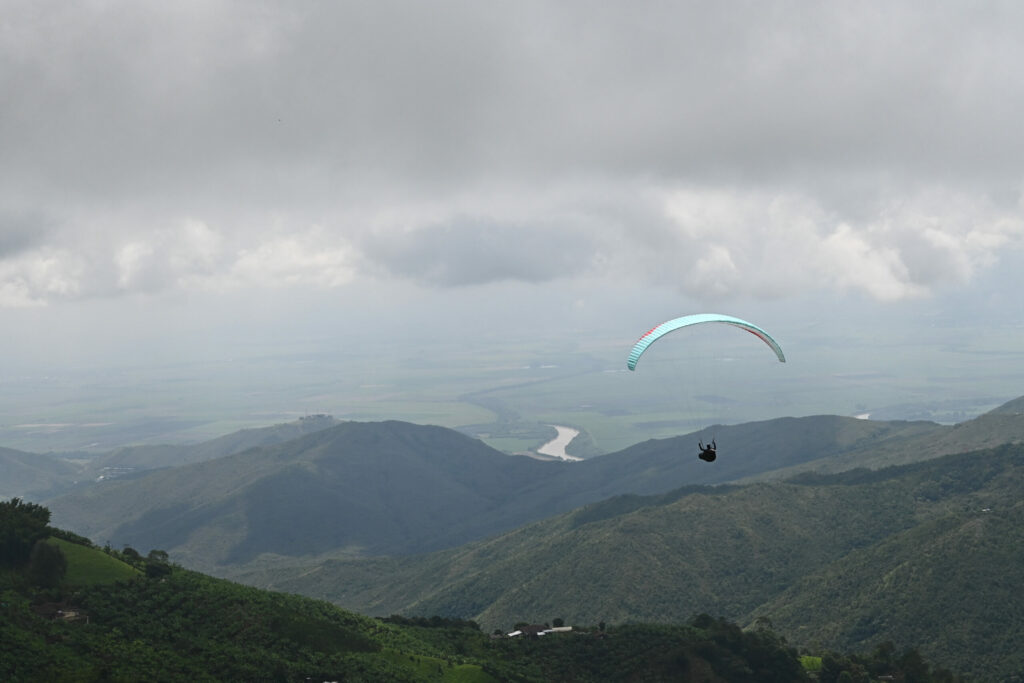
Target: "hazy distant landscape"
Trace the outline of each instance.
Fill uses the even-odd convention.
[[[584,431],[582,456],[612,452],[648,438],[665,438],[711,425],[815,414],[865,415],[884,420],[930,420],[948,424],[972,418],[1016,396],[1024,381],[1024,372],[1014,372],[1022,352],[1014,350],[1015,327],[978,337],[967,327],[942,327],[920,340],[894,322],[891,341],[875,338],[873,331],[840,326],[813,335],[801,327],[781,330],[791,360],[780,367],[761,349],[729,330],[708,330],[658,346],[636,373],[625,370],[625,357],[640,328],[621,326],[621,333],[543,329],[527,336],[517,332],[454,343],[434,334],[417,343],[385,339],[371,345],[346,337],[319,339],[301,351],[226,347],[212,359],[155,366],[122,364],[105,357],[92,368],[59,362],[7,375],[1,399],[0,445],[30,451],[102,451],[133,444],[178,444],[200,442],[244,427],[259,427],[312,414],[331,414],[341,419],[368,420],[396,419],[461,429],[508,453],[535,449],[555,434],[548,424],[564,424]],[[964,376],[971,376],[970,391],[963,392]],[[901,349],[914,344],[910,357]]]

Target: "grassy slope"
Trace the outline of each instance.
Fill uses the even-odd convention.
[[[77,586],[89,586],[132,579],[139,575],[139,571],[127,564],[97,549],[69,542],[59,538],[51,538],[48,542],[57,545],[64,554],[68,564],[68,570],[64,580],[67,584]]]

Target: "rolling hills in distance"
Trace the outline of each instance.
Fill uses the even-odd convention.
[[[768,617],[789,639],[838,647],[888,640],[915,647],[962,672],[983,665],[1015,670],[1005,639],[1023,638],[1009,610],[1022,611],[1005,586],[1020,585],[1020,538],[996,533],[1019,530],[1018,450],[995,446],[1024,442],[1024,400],[1018,399],[973,420],[949,427],[927,422],[880,422],[830,416],[787,418],[711,429],[685,437],[651,441],[577,464],[507,456],[452,430],[396,422],[327,424],[292,439],[264,442],[218,458],[211,447],[194,462],[86,485],[47,501],[56,523],[101,542],[167,550],[183,565],[261,585],[323,597],[366,613],[447,614],[493,624],[555,617],[681,622],[699,610],[739,620]],[[720,460],[710,467],[695,458],[695,441],[714,435],[720,443]],[[955,590],[948,615],[913,613],[944,602],[927,596]],[[915,462],[902,468],[832,474],[828,472]],[[989,654],[973,663],[963,661],[968,643]],[[1002,471],[979,484],[970,475],[978,469]],[[997,628],[973,627],[982,614]],[[907,605],[906,614],[894,614],[893,605]],[[150,449],[150,466],[161,461]]]
[[[135,476],[148,470],[179,466],[213,459],[252,448],[276,444],[338,424],[337,420],[325,415],[313,415],[292,422],[261,428],[247,429],[196,444],[180,445],[145,445],[125,447],[100,455],[83,452],[57,453],[32,453],[0,447],[0,496],[24,496],[36,499],[48,499],[74,488],[89,485],[99,480],[128,476]]]
[[[98,541],[164,549],[188,565],[210,571],[269,557],[405,555],[451,548],[621,494],[661,494],[683,486],[772,477],[781,470],[791,474],[802,468],[857,467],[863,459],[875,466],[964,451],[995,444],[1024,441],[1024,417],[1010,406],[954,427],[925,422],[878,422],[831,416],[788,418],[714,428],[690,436],[644,442],[619,452],[573,463],[509,456],[454,430],[399,422],[333,424],[290,439],[196,462],[105,480],[46,500],[59,524]],[[713,436],[720,442],[720,457],[712,467],[694,457],[697,439]],[[218,443],[248,445],[258,438],[267,441],[260,429],[246,439],[221,439]],[[201,446],[192,448],[208,454],[215,449]],[[114,454],[119,463],[127,462],[122,452]]]
[[[64,458],[54,456],[50,454],[38,454],[0,447],[0,499],[22,496],[41,498],[52,492],[65,488],[80,477],[82,468]]]

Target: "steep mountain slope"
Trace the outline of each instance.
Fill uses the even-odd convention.
[[[861,491],[834,491],[780,484],[761,484],[739,489],[691,488],[672,496],[617,498],[464,547],[420,557],[351,561],[327,561],[311,572],[312,565],[238,575],[243,581],[321,597],[367,613],[458,614],[474,618],[486,625],[539,618],[552,609],[572,622],[645,620],[672,621],[700,612],[743,615],[808,571],[823,566],[852,547],[871,542],[911,523],[911,505],[894,505],[837,528],[830,516],[815,513],[827,509],[837,495],[849,507]]]
[[[1010,401],[988,412],[988,414],[1019,415],[1024,413],[1024,396]]]
[[[983,471],[970,474],[989,479],[985,485],[967,495],[941,496],[942,489],[964,484],[955,480],[952,473],[937,473],[930,486],[919,487],[917,495],[936,496],[935,502],[944,501],[944,513],[850,554],[809,575],[759,608],[779,629],[804,641],[812,639],[836,650],[869,647],[882,640],[917,644],[924,653],[942,653],[950,667],[983,680],[998,672],[1003,677],[1024,672],[1024,627],[1019,616],[1024,613],[1024,598],[1019,589],[1024,581],[1024,469],[1020,464],[998,471],[996,459],[971,465]]]
[[[52,455],[31,453],[0,447],[0,499],[15,497],[29,497],[38,499],[44,497],[50,491],[66,482],[70,482],[79,472],[79,467]]]
[[[342,550],[371,554],[431,549],[472,539],[473,519],[528,483],[538,480],[555,464],[504,455],[480,442],[448,429],[390,422],[386,423],[346,423],[283,444],[182,467],[157,471],[139,479],[110,481],[91,490],[49,502],[55,521],[89,537],[173,551],[176,557],[195,566],[244,561],[262,553],[303,555]]]
[[[664,496],[616,498],[461,548],[419,557],[327,562],[288,569],[279,566],[235,577],[251,583],[321,597],[367,613],[439,614],[477,619],[486,627],[557,614],[572,622],[645,620],[666,622],[683,620],[700,611],[748,622],[767,616],[792,642],[840,649],[869,648],[886,639],[901,647],[916,647],[942,665],[993,680],[1021,669],[1018,643],[1024,642],[1024,599],[1016,589],[1024,580],[1024,446],[1016,445],[877,471],[858,470],[836,475],[809,474],[791,482],[683,490]]]
[[[936,437],[948,428],[929,422],[877,422],[837,416],[822,415],[799,418],[784,418],[727,426],[715,426],[684,437],[643,442],[614,454],[586,460],[561,476],[574,479],[575,485],[563,488],[586,491],[588,500],[576,501],[581,504],[626,492],[644,494],[667,491],[682,485],[725,483],[812,461],[828,461],[847,453],[875,449],[880,444],[897,444],[924,437]],[[711,466],[696,458],[698,440],[708,441],[713,438],[719,443],[719,459]],[[562,488],[557,480],[551,480],[549,486]],[[1024,419],[1020,419],[1021,433],[1024,434]]]
[[[935,429],[924,428],[918,435],[908,431],[893,438],[868,441],[836,455],[817,459],[754,476],[746,479],[783,479],[803,471],[839,472],[859,467],[877,468],[926,460],[947,455],[1012,443],[1024,443],[1024,411],[1016,410],[1013,406],[1022,404],[1022,399],[1018,399],[969,421],[950,426],[934,425]],[[928,425],[933,423],[904,423]],[[891,425],[900,423],[881,423]]]
[[[97,480],[137,475],[146,470],[178,466],[222,457],[255,447],[274,445],[336,425],[338,421],[328,416],[319,415],[268,427],[243,430],[201,443],[184,445],[152,445],[125,447],[107,454],[79,453],[29,453],[0,447],[0,497],[23,497],[39,500],[48,500],[74,489],[88,486]]]
[[[87,470],[91,474],[100,475],[105,468],[128,468],[140,470],[179,466],[213,459],[241,452],[250,448],[272,446],[337,425],[338,421],[327,415],[317,415],[290,422],[259,428],[246,429],[196,444],[182,445],[150,445],[125,447],[93,460]]]

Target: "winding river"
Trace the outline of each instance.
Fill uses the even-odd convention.
[[[537,451],[540,454],[549,456],[568,461],[581,461],[581,458],[567,454],[565,449],[574,438],[579,435],[580,431],[570,427],[558,425],[548,425],[555,428],[558,436],[541,446]]]

